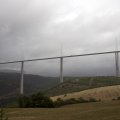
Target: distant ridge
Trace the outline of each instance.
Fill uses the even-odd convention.
[[[20,72],[15,70],[4,70],[0,71],[0,102],[3,101],[3,102],[7,100],[8,101],[10,101],[6,99],[10,99],[17,98],[20,94]],[[24,74],[24,93],[25,95],[30,94],[41,91],[44,92],[44,91],[53,87],[57,85],[58,83],[59,85],[59,79],[55,77],[46,77],[38,75],[26,74]]]
[[[0,73],[20,73],[20,71],[18,70],[6,69],[2,69],[4,70],[0,70]]]

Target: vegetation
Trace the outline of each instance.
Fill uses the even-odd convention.
[[[35,93],[39,91],[40,91],[44,92],[47,96],[52,97],[50,96],[55,96],[63,94],[66,95],[69,93],[81,91],[94,88],[105,86],[120,85],[120,78],[112,77],[113,76],[103,77],[64,77],[64,83],[60,84],[59,83],[59,79],[57,78],[48,77],[44,77],[37,75],[35,75],[25,74],[25,79],[24,88],[25,95],[30,95],[31,93]],[[19,95],[19,86],[20,74],[18,73],[0,73],[0,89],[1,87],[0,96],[0,102],[3,104],[13,103]],[[113,97],[112,99],[114,99]],[[54,86],[56,87],[53,87]]]
[[[0,103],[5,104],[11,103],[12,102],[16,100],[19,96],[20,78],[20,73],[18,72],[1,72],[0,70]],[[24,79],[24,89],[25,95],[30,95],[28,94],[39,92],[37,91],[42,91],[42,92],[48,89],[49,88],[50,88],[57,85],[59,83],[59,79],[55,77],[44,77],[39,75],[25,74],[24,77],[25,81]]]
[[[39,92],[39,93],[34,94],[30,96],[22,96],[20,97],[18,103],[19,101],[19,107],[22,108],[48,108],[59,107],[64,105],[75,104],[81,103],[92,102],[99,102],[93,98],[89,98],[89,100],[86,100],[82,98],[77,99],[73,98],[67,99],[68,100],[63,100],[60,98],[59,98],[55,101],[53,102],[50,98],[46,96],[42,93]]]
[[[45,108],[49,108],[54,107],[54,105],[51,99],[43,94],[39,92],[39,93],[34,94],[29,96],[21,96],[19,99],[19,107],[22,108],[41,108],[39,107]]]
[[[103,76],[99,76],[97,77],[64,77],[64,83],[60,84],[55,87],[52,88],[47,91],[46,92],[47,95],[50,96],[55,96],[59,95],[64,94],[75,92],[81,91],[94,88],[103,87],[107,86],[120,85],[120,77],[106,76],[107,77]]]
[[[116,99],[119,100],[120,100],[120,96]]]
[[[55,107],[59,107],[64,105],[75,104],[82,103],[95,102],[100,102],[98,101],[97,100],[93,98],[89,98],[89,100],[86,100],[80,97],[79,99],[72,98],[64,100],[63,100],[60,98],[58,98],[55,102],[54,100],[54,105]]]
[[[89,98],[93,98],[97,100],[98,101],[106,101],[116,99],[120,96],[120,85],[114,85],[116,86],[111,86],[96,88],[86,90],[78,92],[69,93],[64,95],[65,94],[61,95],[52,97],[50,98],[54,101],[58,99],[58,98],[62,98],[60,99],[64,100],[72,98],[79,99],[81,97],[84,99],[89,100]]]
[[[6,116],[5,112],[1,106],[0,111],[0,120],[8,120],[8,117]]]

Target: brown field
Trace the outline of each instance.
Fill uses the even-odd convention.
[[[120,120],[120,101],[116,101],[118,100],[114,101],[101,102],[93,103],[85,103],[70,105],[64,106],[60,108],[26,108],[10,108],[6,110],[7,115],[9,119],[7,120]]]
[[[97,100],[105,101],[108,100],[106,101],[116,99],[119,97],[120,97],[120,85],[117,85],[113,86],[103,87],[97,88],[86,90],[79,92],[69,93],[65,95],[63,95],[51,97],[51,98],[54,102],[57,98],[60,98],[64,100],[72,98],[76,98],[76,99],[81,97],[85,99],[94,98]]]

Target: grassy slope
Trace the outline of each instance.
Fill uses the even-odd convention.
[[[101,99],[102,101],[116,99],[119,97],[120,97],[120,85],[117,85],[113,86],[103,87],[97,88],[86,90],[79,92],[75,92],[64,95],[63,93],[63,95],[51,97],[53,99],[51,100],[56,100],[58,98],[62,98],[63,100],[73,98],[80,98],[81,97],[85,99],[94,98],[98,100]]]
[[[120,120],[120,101],[113,101],[111,102],[106,102],[90,103],[78,104],[65,106],[60,108],[47,109],[43,109],[39,108],[35,109],[32,108],[28,109],[12,108],[7,110],[8,115],[9,119],[10,120]]]

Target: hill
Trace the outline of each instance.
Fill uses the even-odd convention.
[[[59,81],[59,79],[55,77],[47,77],[38,75],[26,74],[24,76],[25,80],[24,81],[24,91],[25,95],[31,94],[40,91],[42,91],[47,95],[51,97],[51,96],[55,96],[63,94],[64,95],[69,93],[81,91],[85,90],[99,87],[116,85],[120,85],[120,78],[112,77],[64,77],[64,83],[60,84]],[[5,71],[0,71],[0,104],[1,102],[3,103],[13,101],[13,99],[14,99],[19,96],[20,86],[20,73],[17,71],[10,71],[3,70]]]
[[[69,94],[67,93],[77,92],[89,89],[101,87],[107,86],[120,85],[120,78],[111,76],[103,77],[105,76],[101,76],[97,77],[65,77],[64,79],[64,83],[60,84],[59,84],[56,86],[50,89],[45,93],[50,96],[55,96],[63,94]]]
[[[119,120],[120,118],[120,101],[113,101],[109,102],[105,102],[91,103],[87,103],[79,104],[69,105],[59,108],[52,108],[46,109],[48,108],[43,109],[43,108],[29,108],[24,109],[16,108],[11,108],[7,109],[7,115],[10,120],[22,120],[20,119],[27,120],[61,120]]]
[[[4,72],[0,72],[0,100],[3,101],[4,101],[9,98],[12,100],[14,98],[16,98],[16,96],[19,96],[20,86],[20,73],[18,72],[13,72],[15,71],[10,72],[9,70],[9,72],[3,71]],[[47,77],[36,75],[29,74],[25,74],[24,77],[24,92],[25,94],[29,94],[33,93],[37,91],[44,91],[51,88],[51,87],[55,86],[59,83],[59,79],[54,77]]]
[[[114,85],[116,86],[111,86],[105,87],[95,88],[91,89],[78,92],[70,93],[62,95],[52,97],[50,98],[54,101],[58,99],[59,98],[63,99],[64,100],[73,98],[77,99],[82,98],[88,100],[89,98],[93,98],[97,100],[106,101],[108,101],[116,99],[119,97],[120,97],[120,85]]]

